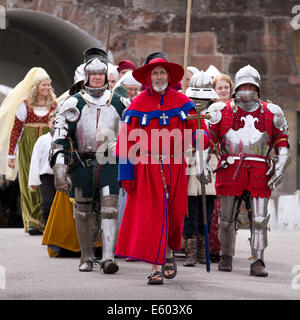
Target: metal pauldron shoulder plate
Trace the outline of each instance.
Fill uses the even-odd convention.
[[[279,106],[272,103],[268,103],[267,106],[268,110],[272,113],[274,114],[273,121],[274,126],[278,129],[286,131],[288,130],[287,122],[285,118],[282,110]]]
[[[79,119],[80,115],[80,112],[78,108],[77,109],[78,100],[77,98],[72,96],[63,102],[63,103],[59,108],[59,112],[60,114],[64,114],[67,121],[71,122],[75,122]]]

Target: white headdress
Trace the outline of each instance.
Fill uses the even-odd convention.
[[[108,63],[108,70],[107,74],[110,75],[111,73],[114,77],[117,82],[119,79],[119,74],[117,70],[117,67],[119,66],[116,66],[110,63]]]
[[[220,72],[215,66],[211,65],[210,65],[206,71],[206,73],[207,73],[213,78],[220,74]]]
[[[33,86],[42,81],[50,78],[47,72],[43,68],[35,67],[30,69],[23,80],[14,88],[4,100],[0,107],[0,174],[6,175],[7,179],[11,179],[14,180],[16,176],[16,170],[13,170],[7,166],[7,158],[11,133],[13,126],[17,108],[25,99],[27,99],[31,89]]]
[[[115,86],[116,87],[123,85],[136,85],[140,87],[141,89],[142,85],[142,84],[135,79],[132,74],[132,70],[126,72],[120,80],[119,79]]]
[[[199,73],[199,69],[193,66],[188,66],[187,69],[187,71],[191,72],[193,74],[197,73],[198,71]]]

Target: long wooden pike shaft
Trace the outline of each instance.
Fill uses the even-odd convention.
[[[187,3],[187,8],[186,27],[185,42],[184,61],[184,74],[182,86],[183,93],[185,94],[186,90],[186,86],[187,68],[188,58],[189,44],[190,32],[190,28],[191,14],[192,0],[188,0]]]
[[[107,36],[106,48],[106,52],[108,52],[109,48],[110,35],[111,29],[111,21],[109,21],[108,29]]]
[[[200,174],[200,181],[202,193],[202,208],[203,216],[204,236],[205,242],[206,264],[206,271],[210,273],[210,255],[209,248],[208,227],[208,216],[207,212],[206,193],[205,181],[204,172],[204,162],[203,151],[201,148],[200,138],[199,138],[195,140],[197,141],[198,139],[199,147],[199,152]],[[201,120],[205,116],[200,114],[201,110],[201,105],[199,104],[200,105],[196,105],[196,109],[197,115],[195,116],[191,116],[187,119],[189,120],[193,119],[197,119],[198,125],[198,130],[201,130]]]

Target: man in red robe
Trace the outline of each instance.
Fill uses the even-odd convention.
[[[119,180],[127,193],[127,202],[119,233],[116,248],[116,255],[147,262],[152,264],[152,272],[149,278],[148,284],[163,284],[163,276],[169,279],[174,278],[177,272],[172,250],[180,250],[181,246],[183,224],[188,206],[187,182],[186,167],[183,153],[189,142],[200,148],[207,148],[210,138],[206,128],[205,122],[201,120],[202,131],[197,130],[197,120],[187,120],[188,114],[196,114],[195,105],[187,96],[174,90],[170,87],[182,79],[184,71],[180,65],[168,62],[160,58],[155,58],[146,65],[133,71],[134,78],[148,88],[136,97],[123,115],[123,122],[117,142],[116,152],[119,157]],[[162,272],[159,271],[159,265],[163,265]]]

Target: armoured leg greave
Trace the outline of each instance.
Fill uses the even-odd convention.
[[[219,232],[218,236],[221,246],[221,255],[232,256],[234,252],[235,232],[235,215],[237,208],[237,201],[235,196],[221,196],[221,212],[219,224]]]
[[[101,224],[101,230],[102,250],[102,261],[108,260],[109,259],[114,260],[114,254],[116,242],[117,234],[118,220],[116,219],[102,219]]]
[[[102,252],[102,262],[109,259],[114,260],[114,254],[117,236],[118,228],[118,195],[110,195],[104,196],[101,200],[101,230]]]
[[[81,265],[86,262],[92,262],[95,258],[93,252],[93,248],[96,244],[95,240],[97,239],[98,228],[95,220],[95,216],[92,213],[91,207],[92,199],[90,198],[82,198],[82,190],[79,188],[75,188],[75,197],[76,201],[75,214],[76,227],[78,239],[80,246],[81,252],[81,256],[80,263]]]
[[[267,213],[268,198],[252,198],[251,201],[252,210],[251,229],[251,245],[252,257],[254,261],[260,259],[264,262],[264,249],[268,246],[267,234],[268,222],[270,217]]]

